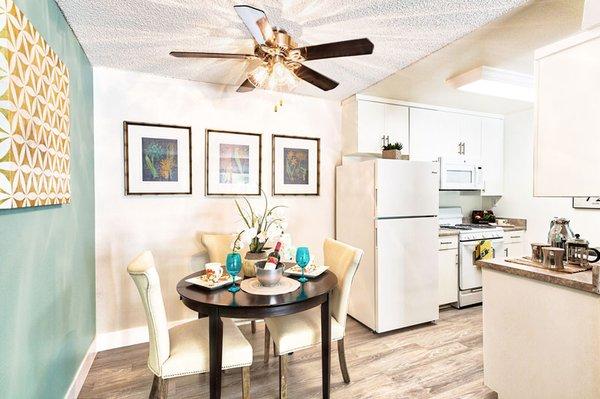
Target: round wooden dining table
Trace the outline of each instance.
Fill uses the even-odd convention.
[[[337,278],[334,273],[327,271],[303,284],[296,290],[289,293],[277,295],[260,295],[250,294],[242,290],[234,294],[228,291],[226,287],[213,290],[207,289],[185,281],[205,272],[201,271],[190,275],[182,279],[177,286],[177,290],[183,303],[201,316],[207,316],[209,320],[210,392],[210,399],[220,398],[221,392],[222,350],[223,330],[222,317],[233,318],[259,319],[286,315],[301,312],[317,306],[321,306],[322,376],[323,398],[330,398],[331,345],[330,294],[337,284]]]

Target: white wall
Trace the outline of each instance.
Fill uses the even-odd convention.
[[[258,91],[251,93],[235,93],[232,88],[104,68],[94,68],[96,216],[97,331],[101,334],[145,325],[145,318],[137,292],[126,271],[126,264],[141,251],[148,249],[155,254],[169,321],[181,320],[193,316],[180,302],[175,287],[179,280],[203,263],[204,254],[198,235],[202,232],[234,232],[241,226],[231,198],[209,198],[204,195],[205,128],[263,133],[262,167],[263,189],[270,195],[271,189],[271,133],[321,137],[321,195],[317,197],[273,197],[272,203],[288,205],[289,229],[296,244],[306,244],[320,256],[323,238],[334,236],[334,188],[335,165],[339,163],[341,151],[341,108],[339,103],[310,97],[276,94]],[[192,126],[193,195],[169,196],[124,196],[123,168],[123,120]],[[284,100],[283,108],[275,114],[274,106],[280,99]]]
[[[600,210],[592,210],[572,209],[572,198],[533,198],[533,110],[529,110],[508,115],[505,119],[505,171],[504,175],[505,183],[504,196],[499,200],[494,208],[495,214],[499,216],[527,219],[528,225],[527,238],[529,242],[546,242],[550,221],[554,216],[565,217],[571,220],[570,224],[575,233],[579,233],[594,246],[600,246]],[[592,171],[572,170],[571,173],[595,173]],[[565,131],[565,140],[569,140],[569,134]],[[563,165],[568,170],[570,165]],[[560,180],[555,183],[560,185]]]
[[[461,207],[463,216],[470,218],[473,210],[480,210],[484,209],[482,195],[478,192],[472,192],[466,191],[462,192],[454,191],[440,191],[439,198],[439,207]]]

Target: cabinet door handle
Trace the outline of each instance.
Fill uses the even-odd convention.
[[[462,155],[466,155],[466,149],[465,142],[462,142]]]
[[[455,254],[455,263],[458,267],[459,263],[459,255],[457,254]]]
[[[505,248],[504,250],[506,258],[507,256],[508,258],[509,254],[508,248]]]
[[[442,242],[439,244],[446,245],[452,244],[452,242]]]
[[[462,153],[462,144],[460,141],[458,144],[458,154],[461,155]]]

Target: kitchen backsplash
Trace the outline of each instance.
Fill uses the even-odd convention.
[[[460,206],[464,216],[469,216],[473,210],[483,209],[483,202],[489,202],[485,199],[477,192],[470,192],[466,191],[462,192],[454,191],[440,191],[439,196],[439,207],[453,207]]]

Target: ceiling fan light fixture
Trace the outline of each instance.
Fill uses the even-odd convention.
[[[283,61],[277,61],[271,64],[263,63],[247,74],[247,78],[253,86],[267,90],[276,91],[293,91],[298,85],[299,79],[289,67]]]
[[[270,72],[267,63],[260,65],[250,72],[248,73],[247,78],[255,87],[260,88],[264,87],[270,76]]]
[[[274,63],[272,69],[272,75],[274,78],[274,83],[279,89],[284,90],[288,90],[290,91],[296,88],[298,84],[298,77],[290,69],[286,64],[280,61]]]

